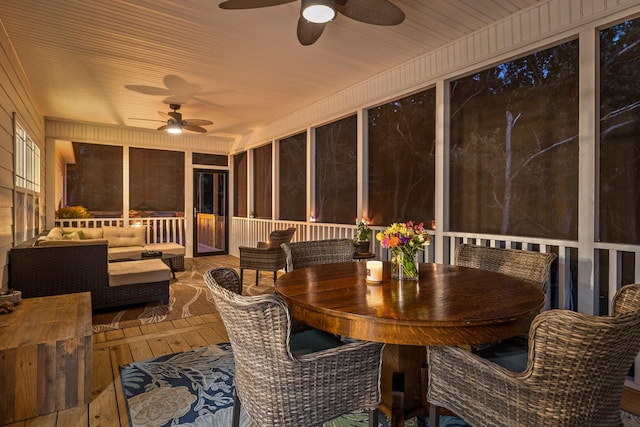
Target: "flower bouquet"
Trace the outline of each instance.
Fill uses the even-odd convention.
[[[376,239],[381,242],[382,247],[390,249],[392,253],[392,277],[401,280],[418,280],[419,273],[418,268],[417,255],[418,251],[423,250],[425,246],[430,244],[431,240],[422,222],[417,224],[412,221],[405,223],[393,223],[386,229],[376,235]]]

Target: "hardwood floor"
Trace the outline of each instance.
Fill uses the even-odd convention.
[[[90,404],[6,425],[14,427],[82,427],[86,426],[119,427],[129,426],[126,407],[119,376],[119,366],[124,364],[228,341],[228,336],[221,320],[214,307],[214,313],[182,319],[93,334],[92,373],[92,396]],[[230,256],[223,255],[214,257],[217,265],[239,266],[238,258]],[[260,276],[260,287],[273,285],[272,273],[265,273]],[[254,274],[247,274],[244,280],[245,287],[249,287],[249,283],[256,278]]]
[[[228,337],[219,315],[215,313],[112,331],[93,334],[92,373],[92,396],[90,404],[6,425],[13,427],[129,427],[129,423],[119,375],[120,365],[227,341]],[[623,408],[633,413],[639,413],[640,394],[626,387],[623,399]],[[214,264],[238,268],[239,262],[237,257],[221,255],[212,258]],[[261,292],[273,284],[271,273],[263,273],[260,277],[260,286]],[[256,275],[249,273],[244,277],[244,288],[250,293],[257,288],[253,283]]]

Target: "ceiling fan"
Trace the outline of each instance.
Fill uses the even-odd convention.
[[[398,25],[404,21],[405,15],[401,9],[388,0],[301,0],[301,15],[298,21],[297,30],[298,39],[303,46],[311,45],[319,39],[327,23],[333,20],[338,12],[355,20],[370,24],[381,25]],[[265,7],[290,3],[299,0],[226,0],[218,6],[223,9],[249,9]]]
[[[178,134],[185,130],[202,133],[207,132],[207,130],[201,126],[213,125],[213,121],[198,119],[183,119],[182,114],[178,111],[182,105],[179,104],[170,104],[170,107],[173,111],[166,113],[158,111],[159,115],[166,120],[145,119],[133,118],[131,119],[136,120],[159,121],[167,123],[157,128],[157,130],[165,130],[170,133]]]

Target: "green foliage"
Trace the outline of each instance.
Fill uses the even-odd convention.
[[[90,216],[86,208],[82,206],[70,206],[68,207],[61,208],[55,212],[55,217],[58,219],[70,219],[85,218],[89,218]]]
[[[357,241],[369,241],[371,232],[371,230],[368,226],[367,222],[364,219],[357,224],[357,230],[356,234],[357,238]]]

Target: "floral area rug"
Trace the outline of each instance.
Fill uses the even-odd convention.
[[[195,350],[168,355],[145,361],[133,363],[119,367],[130,420],[131,427],[155,427],[174,426],[197,427],[201,426],[218,427],[227,427],[231,425],[233,405],[233,386],[234,364],[230,343],[223,343]],[[360,412],[340,417],[324,424],[325,427],[356,427],[368,425],[368,413]],[[441,427],[467,427],[459,418],[442,416]],[[240,426],[245,427],[257,427],[242,409]],[[421,427],[428,427],[414,419],[407,422],[404,426]],[[388,427],[389,421],[384,415],[380,417],[380,427]]]
[[[185,270],[176,272],[176,280],[171,279],[169,304],[163,304],[159,301],[113,308],[97,311],[93,315],[92,323],[94,333],[156,323],[212,313],[216,311],[215,306],[202,276],[210,269],[223,266],[238,269],[239,265],[239,258],[227,255],[216,255],[207,257],[189,258],[185,259]],[[255,294],[273,292],[273,283],[272,274],[261,274],[258,285],[255,284],[255,273],[249,271],[244,280],[244,293]]]

